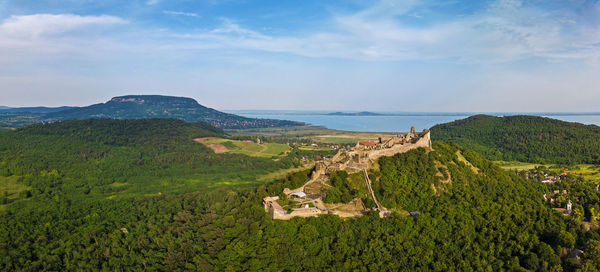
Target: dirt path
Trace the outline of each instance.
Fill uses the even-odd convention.
[[[268,145],[264,144],[260,144],[262,147],[263,145],[263,150],[262,150],[256,153],[263,153],[268,150]]]
[[[380,212],[380,216],[385,215],[383,214],[387,213],[387,209],[380,204],[377,199],[371,186],[371,182],[368,176],[367,171],[366,169],[363,169],[363,172],[365,177],[365,181],[369,191],[370,192],[375,203],[379,212]]]

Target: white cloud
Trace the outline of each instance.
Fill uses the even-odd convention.
[[[83,16],[71,14],[32,14],[34,15],[13,16],[3,21],[0,25],[0,33],[7,35],[14,36],[35,38],[46,35],[51,35],[60,34],[92,26],[102,26],[122,24],[128,23],[127,21],[118,17],[104,15],[98,16]]]
[[[162,12],[165,14],[172,15],[184,16],[193,17],[199,17],[198,14],[194,13],[185,12],[175,11],[166,10]]]

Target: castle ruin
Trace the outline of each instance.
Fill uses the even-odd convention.
[[[340,149],[332,158],[326,158],[316,163],[310,179],[303,186],[293,189],[285,188],[283,192],[287,197],[297,202],[302,207],[290,209],[292,211],[287,211],[277,203],[278,197],[264,197],[263,202],[265,210],[275,219],[288,220],[294,217],[307,217],[318,216],[322,214],[336,214],[342,217],[348,217],[361,216],[367,209],[363,207],[362,211],[353,213],[343,212],[336,209],[327,208],[322,199],[323,195],[307,192],[315,185],[327,187],[330,173],[337,171],[345,170],[350,173],[355,173],[360,171],[364,172],[365,182],[368,189],[376,205],[381,217],[389,215],[387,209],[378,202],[371,187],[371,182],[368,177],[367,172],[371,164],[381,157],[404,153],[417,148],[432,148],[430,133],[427,129],[420,133],[416,133],[413,126],[409,133],[398,134],[385,139],[380,138],[376,141],[360,141],[353,147],[348,149],[344,148]]]

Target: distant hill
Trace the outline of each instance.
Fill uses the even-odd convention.
[[[0,110],[10,109],[10,107],[2,106],[0,106]]]
[[[9,113],[21,113],[19,112],[28,113],[48,113],[61,111],[76,108],[74,107],[63,106],[61,107],[24,107],[14,108],[4,107],[0,107],[0,112]]]
[[[484,115],[476,115],[468,118],[444,124],[437,125],[431,128],[433,139],[441,141],[451,141],[471,149],[492,160],[514,160],[527,162],[544,163],[600,163],[600,127],[593,125],[585,125],[577,123],[566,122],[549,118],[533,116],[515,116],[499,117]]]
[[[384,114],[375,113],[373,112],[363,111],[361,112],[335,112],[329,113],[326,115],[341,116],[380,116]]]
[[[278,127],[303,125],[303,123],[283,120],[263,119],[248,118],[222,112],[202,106],[192,98],[151,95],[130,95],[115,97],[107,102],[84,107],[70,108],[58,111],[47,112],[39,111],[29,111],[22,115],[16,113],[12,111],[0,113],[0,127],[12,127],[44,122],[51,122],[78,119],[100,118],[123,119],[164,118],[174,118],[192,122],[206,122],[222,129]]]

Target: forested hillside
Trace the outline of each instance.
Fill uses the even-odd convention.
[[[596,231],[584,232],[577,221],[562,216],[543,205],[539,186],[501,170],[472,152],[453,145],[435,143],[432,153],[421,149],[379,160],[380,170],[371,172],[378,198],[395,210],[419,211],[420,216],[410,217],[398,214],[382,219],[374,212],[360,218],[344,220],[332,215],[306,219],[298,218],[288,221],[271,220],[260,204],[264,196],[280,194],[284,187],[293,188],[306,181],[309,171],[297,172],[284,180],[252,189],[202,189],[190,194],[176,189],[169,192],[132,194],[144,191],[144,187],[122,189],[122,183],[153,184],[159,181],[175,187],[182,177],[198,176],[198,180],[210,179],[211,175],[250,175],[279,167],[285,162],[243,156],[215,155],[201,145],[180,144],[194,137],[219,134],[218,130],[209,130],[171,120],[137,121],[93,120],[69,122],[1,132],[0,151],[4,175],[16,175],[29,190],[21,199],[4,206],[0,214],[0,270],[109,270],[143,271],[154,270],[229,271],[340,271],[359,270],[382,271],[415,270],[445,271],[460,270],[490,271],[527,269],[543,271],[573,270],[582,267],[571,259],[560,260],[559,253],[563,247],[577,247],[593,253],[600,237]],[[586,254],[582,266],[588,268],[600,265],[594,255]],[[153,130],[167,135],[153,137]],[[438,187],[437,194],[431,187],[431,183]],[[447,176],[451,178],[451,183],[443,183]],[[444,172],[440,178],[436,171]]]
[[[213,183],[224,182],[236,183],[255,181],[257,176],[294,165],[293,158],[289,156],[277,161],[267,158],[256,158],[235,154],[217,154],[203,145],[192,141],[196,137],[224,136],[221,130],[206,123],[188,123],[175,119],[148,119],[132,120],[90,119],[33,125],[14,131],[6,130],[0,132],[0,173],[6,176],[16,175],[26,184],[33,187],[32,194],[36,195],[56,192],[55,186],[65,186],[76,192],[103,196],[107,193],[113,193],[117,196],[132,194],[138,195],[162,192],[183,192],[213,186]],[[56,181],[57,185],[47,185]]]
[[[596,164],[600,163],[600,127],[593,125],[585,125],[577,123],[572,123],[548,118],[532,116],[516,116],[498,117],[483,115],[478,115],[444,124],[437,125],[431,128],[433,140],[451,141],[475,151],[491,160],[513,160],[526,162],[571,164],[576,163],[591,163]]]
[[[296,126],[303,125],[303,123],[283,120],[262,119],[248,118],[215,110],[201,105],[192,98],[151,95],[130,95],[111,98],[109,102],[82,107],[66,107],[50,109],[41,107],[33,108],[12,109],[0,111],[0,127],[16,127],[24,125],[46,122],[50,122],[79,119],[98,118],[129,119],[158,118],[174,118],[192,122],[206,122],[218,127],[230,129]]]

